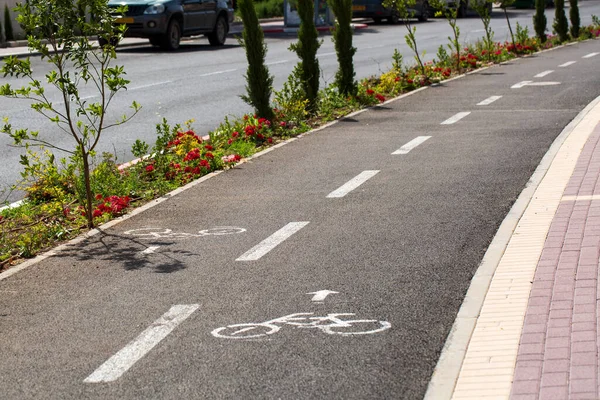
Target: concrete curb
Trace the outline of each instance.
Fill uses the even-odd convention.
[[[560,133],[542,159],[526,186],[517,199],[504,219],[486,252],[479,267],[472,279],[469,288],[445,343],[429,384],[425,395],[424,400],[442,400],[451,399],[473,333],[491,282],[497,267],[520,220],[557,154],[568,137],[576,130],[578,126],[593,109],[600,104],[600,95],[585,107]]]

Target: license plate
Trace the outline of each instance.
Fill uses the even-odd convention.
[[[117,18],[115,19],[115,23],[122,24],[132,24],[134,21],[135,20],[131,17],[120,17],[122,18]]]
[[[353,5],[352,8],[353,11],[365,11],[366,7],[367,6],[361,5]]]

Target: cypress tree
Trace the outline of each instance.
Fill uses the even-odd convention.
[[[243,100],[254,108],[257,115],[270,120],[273,118],[273,111],[270,105],[270,98],[273,82],[273,77],[270,73],[265,63],[267,48],[264,42],[264,34],[260,26],[255,9],[253,0],[238,0],[238,5],[244,28],[240,42],[245,50],[248,63],[248,68],[245,76],[247,83],[246,88],[247,94],[241,97]]]
[[[578,0],[569,0],[570,8],[569,17],[570,15],[571,26],[570,30],[571,36],[574,39],[578,38],[580,34],[580,19],[578,5]]]
[[[559,37],[559,41],[563,42],[568,40],[568,29],[569,31],[568,22],[565,12],[564,7],[564,0],[555,0],[555,17],[553,25],[553,28]]]
[[[4,43],[4,36],[3,31],[2,24],[0,21],[0,45]],[[4,47],[2,46],[0,46],[0,47]]]
[[[4,15],[5,35],[5,39],[6,41],[10,41],[14,40],[14,36],[13,31],[12,22],[9,10],[8,5],[5,4]]]
[[[300,59],[294,73],[299,75],[305,97],[308,101],[308,111],[314,114],[317,110],[317,104],[319,85],[320,72],[318,60],[316,56],[317,51],[321,44],[318,40],[318,33],[315,25],[314,16],[314,0],[298,0],[298,12],[301,22],[298,34],[298,42],[291,45],[290,50],[294,51]]]
[[[353,34],[351,25],[352,15],[352,0],[329,0],[328,2],[336,17],[335,28],[333,32],[333,37],[339,65],[339,68],[336,74],[336,85],[340,93],[344,95],[355,95],[357,91],[357,85],[354,79],[355,75],[353,63],[353,57],[356,52],[356,48],[352,46],[352,36]]]
[[[547,39],[545,31],[547,26],[547,22],[545,14],[545,0],[535,0],[535,5],[536,11],[533,17],[533,22],[536,35],[542,43],[545,43]]]

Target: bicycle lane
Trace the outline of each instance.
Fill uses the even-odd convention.
[[[501,158],[493,158],[494,151],[506,144],[501,140],[483,143],[474,140],[482,120],[467,121],[447,137],[436,137],[400,161],[391,157],[391,152],[423,132],[405,131],[389,116],[386,129],[375,124],[384,118],[381,110],[359,118],[361,127],[351,121],[332,128],[325,134],[307,138],[201,185],[203,191],[191,191],[164,204],[150,215],[123,223],[107,237],[93,239],[86,247],[73,249],[69,256],[50,260],[32,273],[52,287],[37,287],[16,275],[2,290],[38,292],[38,303],[13,307],[10,322],[17,321],[19,312],[33,314],[52,329],[27,341],[24,337],[36,335],[21,323],[2,336],[18,346],[47,337],[66,354],[58,358],[40,344],[27,350],[46,353],[47,361],[32,369],[37,373],[64,363],[69,368],[58,368],[65,378],[45,372],[47,381],[76,382],[67,394],[63,388],[62,397],[159,397],[163,398],[251,396],[255,397],[312,396],[378,397],[412,395],[422,390],[453,315],[443,316],[459,302],[460,291],[494,227],[477,230],[493,208],[494,219],[519,186],[499,188],[485,181],[505,182],[498,175],[476,177],[476,171],[488,171],[506,162],[506,153],[514,152],[514,160],[552,140],[538,133],[518,144],[519,149],[503,150]],[[390,322],[393,328],[371,335],[346,337],[286,324],[279,332],[260,341],[237,341],[212,337],[210,331],[233,324],[266,321],[298,312],[313,312],[315,317],[326,317],[332,313],[355,313],[348,319],[371,319]],[[199,308],[166,340],[113,384],[81,385],[84,378],[174,305],[199,304]],[[193,233],[219,226],[238,226],[247,230],[238,234],[158,241],[134,247],[123,232],[150,227]],[[309,222],[258,261],[234,261],[291,222]],[[361,171],[381,171],[343,198],[326,198]],[[157,262],[155,258],[187,251],[178,273],[167,275],[157,265],[173,266],[174,261]],[[517,162],[518,177],[523,185],[535,160]],[[489,205],[482,206],[471,200],[500,189]],[[84,264],[88,275],[81,277],[78,270],[59,267],[71,262]],[[312,300],[316,291],[328,289],[340,293],[327,295],[321,304]],[[457,103],[467,104],[468,84],[456,95]],[[325,159],[313,153],[322,147],[338,151]],[[146,247],[170,243],[153,254],[139,255]],[[30,376],[21,360],[8,358],[24,376]],[[35,381],[29,390],[57,394]],[[520,134],[527,130],[516,124],[502,127],[503,135],[518,128]],[[434,114],[430,111],[405,118],[415,121]],[[366,142],[360,140],[376,129],[382,134]],[[8,381],[17,374],[2,366],[4,379]],[[498,127],[504,117],[485,116]],[[125,274],[120,269],[134,266],[136,274]],[[74,363],[69,358],[81,358],[82,354],[90,360]],[[428,103],[435,108],[437,99],[431,96]],[[77,304],[69,304],[70,299],[79,296]],[[73,340],[71,349],[61,341]],[[392,104],[387,112],[401,108]],[[294,163],[298,153],[306,156]],[[66,286],[71,279],[76,288]],[[558,119],[547,120],[549,127]]]

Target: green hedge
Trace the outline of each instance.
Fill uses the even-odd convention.
[[[283,17],[283,0],[261,0],[257,1],[255,0],[254,3],[257,16],[259,19],[268,18],[279,17]],[[236,8],[236,15],[239,16],[239,12]]]

